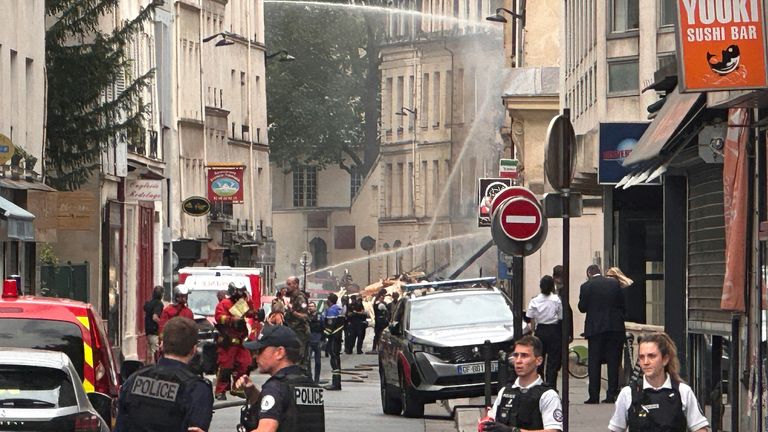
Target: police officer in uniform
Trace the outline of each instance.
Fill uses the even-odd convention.
[[[537,368],[543,361],[542,353],[543,346],[540,340],[534,336],[528,335],[516,341],[513,354],[515,371],[518,377],[512,385],[508,384],[501,389],[488,416],[496,420],[483,423],[483,431],[492,432],[516,432],[533,430],[538,431],[563,431],[563,416],[561,402],[556,390],[546,385],[537,372]]]
[[[123,383],[119,398],[115,432],[139,432],[162,431],[167,432],[208,431],[211,422],[213,399],[211,383],[191,371],[188,365],[195,354],[198,340],[198,330],[194,321],[181,317],[174,317],[167,322],[163,330],[163,341],[164,355],[156,364],[137,371]]]
[[[639,341],[639,362],[645,376],[633,386],[627,386],[622,389],[616,402],[614,414],[609,423],[609,430],[616,432],[623,432],[627,430],[634,432],[666,432],[707,431],[709,425],[691,388],[679,378],[679,363],[676,346],[666,333],[661,332],[643,336]]]
[[[338,295],[331,293],[326,300],[328,307],[323,313],[324,327],[324,334],[329,347],[330,357],[330,363],[332,370],[332,379],[331,384],[323,388],[330,390],[341,390],[341,366],[340,357],[342,342],[342,335],[345,324],[345,319],[343,309],[337,304]]]
[[[270,326],[264,328],[257,340],[246,342],[245,347],[251,350],[258,365],[259,372],[271,375],[259,391],[247,375],[241,376],[235,384],[235,389],[242,389],[247,397],[247,404],[241,412],[241,421],[237,431],[275,432],[325,432],[323,390],[296,364],[300,355],[301,345],[294,331],[285,326]]]

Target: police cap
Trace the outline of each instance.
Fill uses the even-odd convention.
[[[293,330],[285,326],[280,325],[276,326],[268,326],[263,329],[257,340],[245,342],[243,346],[250,350],[258,350],[262,348],[271,346],[273,347],[300,348],[300,343],[296,334]]]

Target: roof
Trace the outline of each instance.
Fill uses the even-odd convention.
[[[69,299],[28,296],[21,296],[17,299],[0,299],[0,320],[4,318],[28,318],[41,319],[79,323],[78,316],[86,316],[87,310],[91,308],[91,304]]]
[[[30,366],[38,366],[64,370],[70,361],[65,353],[56,351],[21,348],[14,348],[0,347],[0,364],[8,364]]]

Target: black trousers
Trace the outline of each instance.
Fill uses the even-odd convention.
[[[309,354],[310,362],[313,357],[314,359],[314,372],[313,379],[317,384],[319,381],[320,374],[321,368],[321,360],[322,356],[321,349],[322,341],[309,341]]]
[[[618,380],[618,373],[625,336],[625,332],[605,332],[588,337],[588,369],[589,383],[588,388],[590,400],[599,400],[601,381],[601,364],[606,363],[607,365],[608,381],[607,398],[614,399],[619,395]]]
[[[332,371],[332,385],[339,387],[341,386],[341,363],[340,358],[342,339],[341,331],[328,336],[328,346],[330,353],[330,364]]]
[[[362,348],[366,330],[367,328],[367,322],[365,321],[355,320],[348,323],[350,332],[348,339],[345,345],[345,352],[351,355],[356,347],[357,353],[362,353]]]
[[[562,321],[552,324],[536,324],[535,334],[541,341],[543,345],[544,362],[538,368],[538,372],[547,384],[554,386],[562,363]]]

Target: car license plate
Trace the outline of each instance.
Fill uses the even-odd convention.
[[[483,361],[478,363],[473,363],[461,365],[457,366],[458,374],[464,375],[467,374],[479,374],[485,372],[485,365]],[[498,372],[498,362],[494,360],[491,364],[491,372]]]

